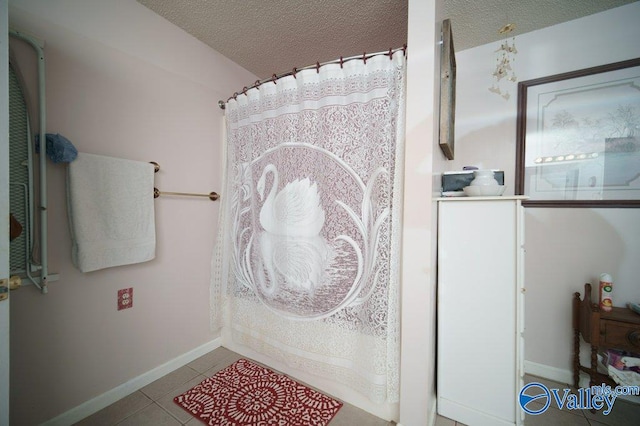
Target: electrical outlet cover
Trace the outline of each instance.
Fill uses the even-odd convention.
[[[133,307],[133,288],[128,288],[119,290],[118,291],[118,296],[117,300],[118,306],[118,310],[121,310]]]

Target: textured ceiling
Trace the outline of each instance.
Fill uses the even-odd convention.
[[[407,0],[243,0],[239,1],[221,0],[136,0],[186,31],[262,79],[278,73],[338,58],[388,50],[405,45],[407,37]],[[502,36],[497,31],[507,23],[515,23],[514,36],[630,3],[637,0],[444,0],[443,18],[451,18],[456,50],[462,50],[499,40]]]

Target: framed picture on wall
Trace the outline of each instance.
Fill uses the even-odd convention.
[[[440,111],[439,144],[441,149],[447,159],[452,160],[454,157],[454,132],[455,110],[456,74],[456,64],[451,23],[450,19],[445,19],[442,24],[442,44],[440,74]]]
[[[522,82],[518,84],[517,140],[516,151],[516,194],[530,197],[522,203],[527,206],[552,207],[640,207],[640,58],[629,60]]]

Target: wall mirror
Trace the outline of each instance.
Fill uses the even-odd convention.
[[[440,112],[439,143],[440,147],[446,158],[450,160],[454,159],[454,130],[455,108],[456,74],[456,66],[451,19],[445,19],[442,24],[442,44],[441,55],[440,78]]]

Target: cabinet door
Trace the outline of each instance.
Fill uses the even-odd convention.
[[[438,247],[438,392],[439,413],[467,424],[514,424],[516,420],[517,373],[519,366],[517,360],[519,337],[517,314],[519,240],[517,234],[519,227],[519,202],[512,200],[471,200],[467,201],[442,201],[439,208]]]

